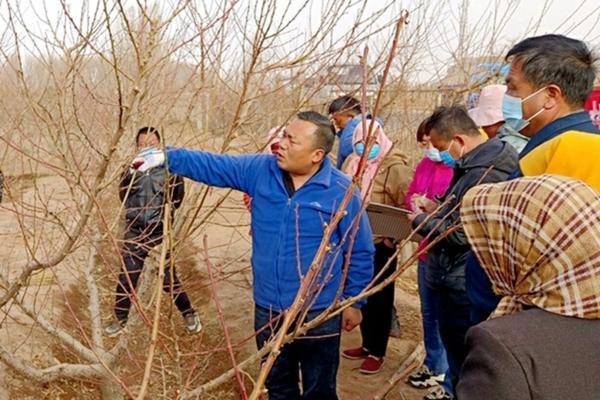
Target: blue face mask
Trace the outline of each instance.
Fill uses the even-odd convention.
[[[433,147],[425,150],[425,156],[434,162],[441,162],[442,160],[439,150]]]
[[[375,143],[371,148],[371,149],[367,158],[368,160],[372,160],[378,156],[380,152],[380,148],[379,144]],[[364,152],[365,147],[364,143],[360,142],[355,144],[355,149],[356,153],[360,156],[362,156]]]
[[[447,150],[440,152],[440,154],[441,162],[445,164],[447,166],[454,168],[456,165],[456,161],[453,156],[449,153],[449,150],[452,145],[453,141],[451,141],[449,146]]]
[[[502,111],[505,122],[511,121],[511,125],[519,128],[519,131],[529,125],[530,121],[544,111],[544,107],[528,119],[524,119],[523,116],[522,104],[545,89],[547,88],[544,87],[529,95],[523,99],[509,95],[505,93],[503,98],[502,107]]]

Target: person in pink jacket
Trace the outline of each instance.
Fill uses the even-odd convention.
[[[448,365],[445,351],[440,337],[438,322],[435,318],[434,309],[435,305],[426,286],[425,281],[426,255],[422,254],[419,259],[418,272],[418,281],[426,355],[423,365],[419,369],[409,376],[408,382],[413,386],[419,388],[427,388],[437,386],[443,381]],[[429,141],[429,134],[427,126],[427,118],[418,127],[416,137],[419,145],[423,150],[426,156],[417,165],[413,179],[408,189],[405,199],[405,207],[414,212],[419,206],[422,197],[435,201],[437,196],[444,195],[453,178],[453,168],[445,165],[441,160],[439,151],[432,146]],[[423,241],[419,246],[424,247]]]
[[[453,176],[453,168],[448,166],[441,162],[439,151],[430,145],[426,124],[427,120],[424,120],[418,128],[416,137],[419,145],[425,152],[425,156],[417,165],[413,179],[409,187],[405,200],[405,205],[409,210],[413,211],[413,203],[418,197],[423,196],[429,199],[434,200],[436,196],[440,196],[444,195],[450,184]]]

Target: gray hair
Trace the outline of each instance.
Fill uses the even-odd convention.
[[[570,105],[580,107],[584,104],[592,89],[597,70],[594,64],[597,60],[593,53],[583,41],[573,39],[562,35],[549,34],[540,36],[527,38],[515,45],[507,54],[506,59],[512,58],[512,62],[520,62],[524,78],[538,89],[549,84],[554,84],[559,86],[566,100]]]

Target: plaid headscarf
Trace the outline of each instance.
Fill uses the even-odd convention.
[[[600,194],[583,182],[554,175],[532,176],[497,184],[486,184],[474,187],[464,196],[461,209],[462,224],[472,248],[491,281],[495,293],[503,297],[491,318],[518,312],[525,305],[534,306],[556,314],[589,319],[600,319]]]

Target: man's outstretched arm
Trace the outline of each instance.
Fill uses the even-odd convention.
[[[264,171],[268,166],[268,155],[224,155],[195,150],[171,148],[164,153],[158,149],[147,150],[141,153],[133,163],[143,171],[166,163],[170,173],[177,174],[211,186],[227,187],[252,194],[258,174],[257,171]]]

